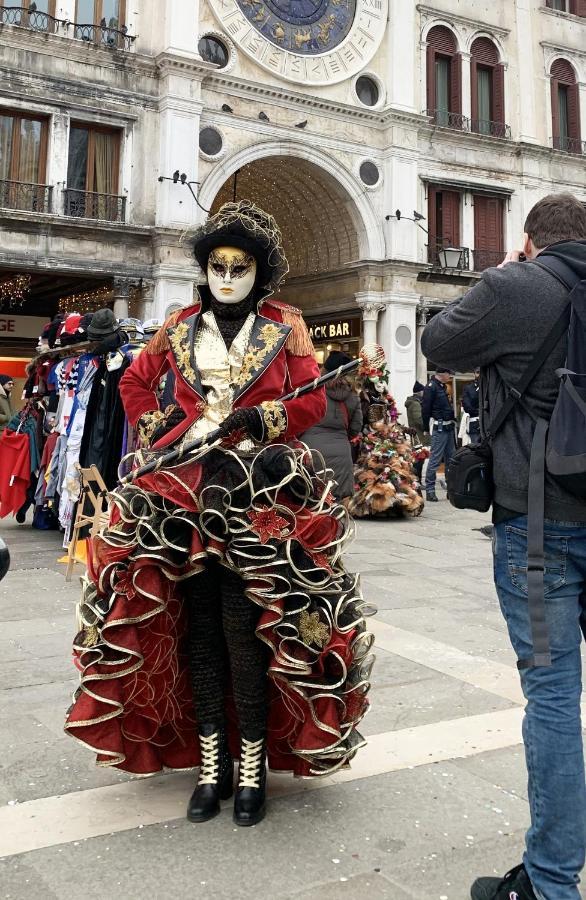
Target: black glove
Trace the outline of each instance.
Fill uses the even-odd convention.
[[[224,438],[235,432],[240,432],[256,441],[262,441],[264,436],[264,425],[260,410],[256,407],[244,407],[236,410],[228,416],[219,426],[219,436]]]
[[[165,418],[155,429],[152,434],[150,440],[151,445],[155,443],[176,427],[186,418],[186,414],[180,406],[167,407],[165,414]]]

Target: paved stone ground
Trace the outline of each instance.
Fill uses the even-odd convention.
[[[326,900],[365,898],[399,900],[464,900],[475,875],[501,872],[519,861],[528,819],[523,755],[520,745],[521,702],[516,672],[491,581],[490,542],[473,529],[487,520],[475,514],[454,512],[444,500],[415,521],[361,522],[347,565],[361,572],[365,596],[380,608],[373,622],[377,648],[371,711],[363,724],[370,741],[350,772],[322,781],[297,781],[282,775],[271,779],[272,802],[266,822],[254,829],[235,829],[227,807],[217,819],[200,827],[187,823],[182,814],[194,777],[189,772],[150,779],[131,779],[116,770],[94,768],[91,754],[62,733],[63,718],[76,682],[69,652],[78,582],[65,583],[59,536],[3,522],[0,532],[12,549],[13,567],[0,588],[0,897],[23,900],[82,897],[86,900],[152,898],[232,898]]]

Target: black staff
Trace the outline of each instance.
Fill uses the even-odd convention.
[[[358,358],[297,388],[293,391],[279,398],[279,401],[288,401],[304,395],[338,378],[355,370],[362,365],[378,368],[385,362],[383,350],[379,345],[364,345]],[[179,462],[187,455],[212,443],[220,437],[220,428],[213,430],[203,437],[187,443],[181,447],[175,448],[165,455],[152,460],[129,473],[121,479],[121,484],[127,484],[142,476]]]

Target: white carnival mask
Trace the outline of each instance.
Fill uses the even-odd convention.
[[[207,266],[207,277],[210,290],[213,297],[222,303],[231,304],[239,303],[249,295],[255,284],[257,269],[256,259],[246,251],[230,246],[221,246],[213,249],[210,253]]]

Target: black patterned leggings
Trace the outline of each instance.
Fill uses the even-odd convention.
[[[266,731],[267,705],[267,647],[256,637],[255,630],[261,611],[244,593],[243,581],[239,576],[217,563],[211,563],[206,569],[185,582],[185,600],[188,606],[190,668],[196,713],[199,723],[216,724],[222,728],[225,723],[224,698],[226,684],[231,673],[234,698],[241,731],[251,740],[259,739]]]

